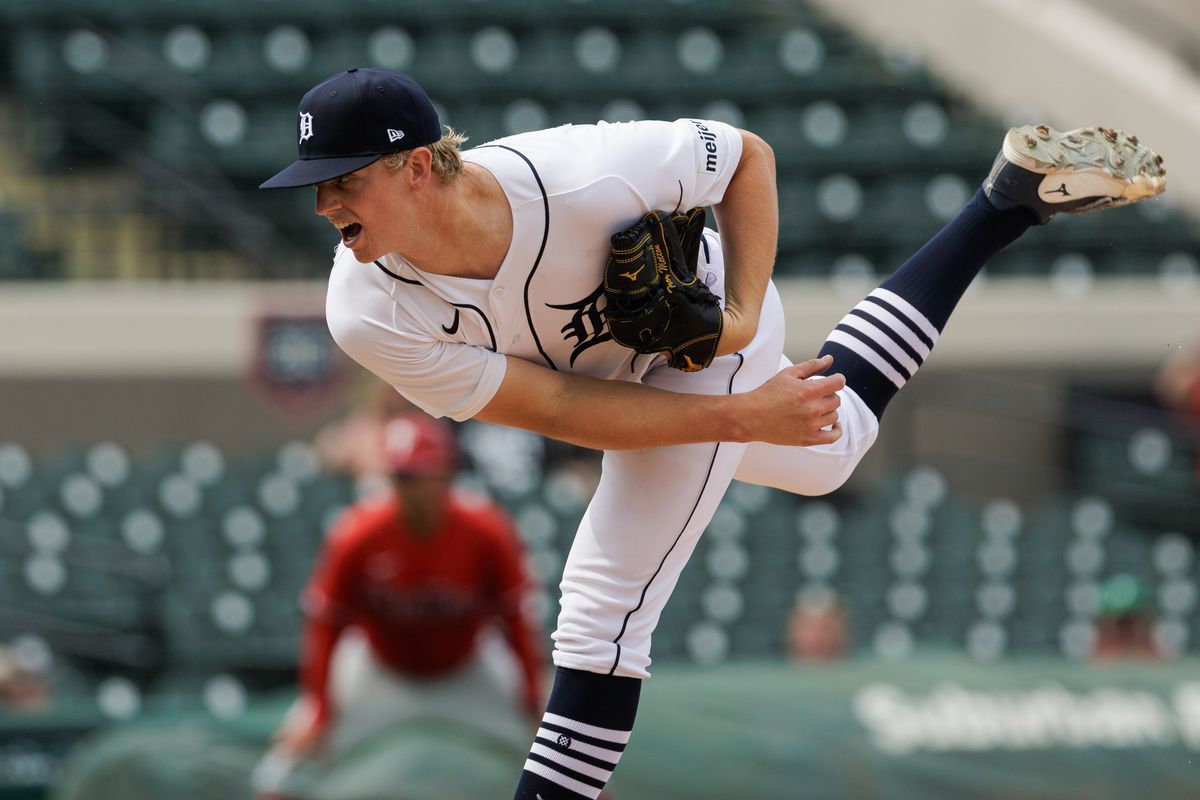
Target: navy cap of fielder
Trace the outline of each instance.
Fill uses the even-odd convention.
[[[298,159],[261,185],[262,189],[302,187],[337,178],[367,166],[386,154],[437,142],[443,135],[438,113],[420,85],[409,76],[390,70],[374,68],[352,68],[326,79],[308,91],[299,104],[297,114]]]

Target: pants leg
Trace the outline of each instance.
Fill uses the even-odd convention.
[[[485,631],[479,648],[470,661],[454,672],[433,680],[415,681],[395,673],[376,658],[365,636],[353,627],[344,632],[335,649],[330,672],[330,692],[337,712],[328,735],[327,746],[317,757],[297,759],[273,747],[255,767],[251,782],[257,792],[273,792],[296,798],[316,795],[322,782],[348,754],[394,726],[420,719],[459,723],[516,749],[525,743],[529,724],[518,703],[514,668],[504,660],[510,658],[498,633]],[[289,716],[313,713],[305,698],[299,698],[288,711]]]
[[[746,445],[722,442],[605,453],[599,486],[582,520],[563,571],[561,609],[555,640],[554,662],[558,666],[634,678],[648,678],[650,637],[682,570],[732,478]],[[770,287],[756,338],[743,352],[723,357],[701,372],[685,373],[662,366],[650,372],[643,382],[679,393],[722,394],[746,391],[760,385],[778,371],[783,339],[783,312],[777,291]]]
[[[331,754],[335,759],[390,728],[413,720],[433,720],[457,723],[512,744],[523,743],[529,728],[518,702],[515,677],[505,659],[510,658],[500,635],[490,629],[482,632],[479,645],[469,661],[451,672],[431,679],[417,680],[398,674],[378,659],[363,636],[355,636],[339,645],[331,679],[337,717],[331,740]]]

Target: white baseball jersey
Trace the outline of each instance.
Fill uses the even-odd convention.
[[[737,130],[721,122],[683,119],[672,122],[649,121],[560,127],[501,139],[466,151],[463,159],[488,169],[501,184],[511,205],[513,231],[511,247],[494,280],[485,280],[424,273],[398,254],[391,254],[372,265],[360,264],[344,246],[337,249],[329,286],[327,314],[331,333],[345,351],[431,415],[464,420],[481,411],[502,384],[506,353],[554,369],[609,379],[638,380],[662,357],[641,355],[614,342],[603,326],[601,283],[612,234],[632,224],[651,209],[687,209],[719,203],[739,161],[743,142]],[[709,288],[722,296],[723,279],[702,255],[698,269]]]

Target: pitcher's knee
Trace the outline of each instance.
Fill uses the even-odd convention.
[[[798,487],[795,493],[806,496],[821,496],[829,494],[842,487],[852,474],[857,464],[857,460],[852,464],[842,465],[840,469],[829,471],[816,476],[809,476],[802,486]]]
[[[614,641],[610,638],[600,638],[577,631],[564,630],[561,626],[553,635],[555,643],[552,662],[557,666],[605,674],[644,679],[649,677],[648,667],[650,663],[648,647],[639,642]]]

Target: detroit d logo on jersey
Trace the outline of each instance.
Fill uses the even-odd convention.
[[[612,340],[612,336],[606,327],[606,323],[599,305],[603,297],[603,285],[587,296],[575,302],[560,305],[546,304],[548,308],[573,312],[571,318],[560,330],[565,341],[574,341],[569,363],[572,368],[577,358],[586,350],[596,345]]]
[[[299,143],[301,144],[308,139],[312,138],[313,134],[313,115],[306,112],[301,112],[299,116]]]

